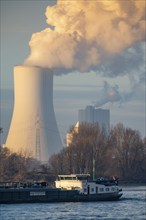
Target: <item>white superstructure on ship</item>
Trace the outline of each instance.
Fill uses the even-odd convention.
[[[73,190],[73,189],[77,190],[82,194],[88,195],[93,194],[105,194],[114,193],[118,193],[121,191],[115,181],[109,179],[107,180],[103,178],[102,178],[92,181],[89,180],[90,176],[89,174],[73,174],[69,175],[60,175],[58,176],[58,180],[55,181],[56,185],[56,188],[66,189],[69,190]]]

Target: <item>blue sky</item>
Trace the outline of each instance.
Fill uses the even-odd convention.
[[[109,102],[100,107],[110,109],[111,120],[111,125],[115,125],[121,121],[126,126],[140,131],[140,132],[144,138],[145,132],[145,81],[138,83],[136,77],[131,78],[127,75],[120,75],[116,77],[110,77],[104,76],[95,70],[88,73],[83,73],[75,72],[64,75],[54,77],[54,107],[59,130],[63,141],[64,141],[66,132],[72,124],[76,123],[78,119],[78,110],[82,108],[84,109],[87,105],[92,105],[99,101],[102,97],[104,88],[104,80],[108,83],[109,87],[118,91],[122,98],[117,101]],[[12,1],[6,1],[1,1],[1,84],[0,84],[2,95],[1,94],[0,124],[3,128],[2,143],[5,143],[13,109],[13,67],[18,64],[22,64],[24,60],[29,54],[29,43],[32,33],[38,32],[47,27],[45,15],[45,11],[48,4],[54,4],[54,1]],[[132,87],[131,83],[132,79],[134,82]],[[135,70],[132,70],[136,76]],[[143,47],[144,43],[140,45]],[[114,65],[113,61],[112,65]]]

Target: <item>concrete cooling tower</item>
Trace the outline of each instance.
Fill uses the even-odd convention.
[[[53,105],[53,74],[52,70],[38,67],[22,66],[15,66],[14,69],[14,109],[11,123],[6,143],[6,147],[7,147],[13,152],[21,153],[23,154],[32,156],[42,161],[47,161],[50,156],[58,151],[62,148],[61,140],[57,126]]]

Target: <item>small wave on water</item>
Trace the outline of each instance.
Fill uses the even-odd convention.
[[[141,191],[146,192],[146,186],[139,186],[135,187],[129,186],[130,187],[126,186],[128,187],[122,187],[123,191],[134,191],[132,192],[136,191],[134,192]]]
[[[120,201],[137,201],[146,202],[146,198],[136,198],[130,197],[132,198],[128,197],[130,198],[124,197],[120,199],[122,200]]]

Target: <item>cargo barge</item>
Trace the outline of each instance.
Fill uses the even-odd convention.
[[[31,186],[31,187],[25,184],[25,187],[20,186],[15,188],[13,187],[1,187],[0,190],[0,204],[25,203],[38,203],[61,202],[79,202],[102,201],[114,201],[119,199],[122,195],[121,189],[120,189],[115,181],[112,181],[101,179],[94,181],[87,180],[89,179],[89,175],[87,174],[73,174],[71,175],[59,175],[57,180],[55,181],[56,187],[54,188],[50,188],[46,186]]]

